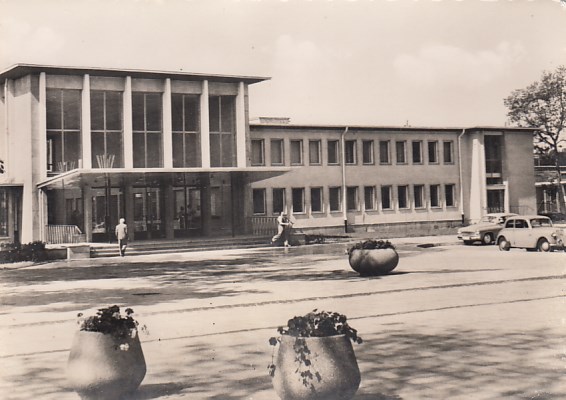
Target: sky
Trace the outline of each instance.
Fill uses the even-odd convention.
[[[449,127],[504,126],[507,120],[503,99],[513,91],[540,79],[541,73],[566,64],[566,0],[286,0],[0,0],[0,69],[4,70],[15,64],[25,63],[85,67],[141,69],[270,77],[267,81],[250,86],[250,117],[289,117],[294,124]]]

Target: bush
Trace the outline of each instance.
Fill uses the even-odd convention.
[[[47,260],[47,252],[45,248],[46,243],[39,241],[33,242],[21,245],[22,244],[9,243],[0,245],[0,263],[10,263],[28,261],[38,262]]]

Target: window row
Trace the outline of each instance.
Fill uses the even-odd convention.
[[[351,211],[361,211],[392,210],[438,208],[456,206],[455,184],[438,184],[426,185],[416,184],[414,185],[384,185],[379,187],[371,186],[365,186],[361,188],[354,186],[346,187],[346,210]],[[327,211],[332,212],[341,212],[343,205],[343,192],[342,187],[329,187],[326,192],[323,187],[312,187],[310,188],[290,188],[290,195],[291,205],[287,205],[287,188],[275,188],[269,189],[271,197],[271,211],[267,208],[268,201],[267,197],[268,189],[263,188],[253,189],[253,214],[258,215],[277,214],[291,208],[293,213],[323,213]],[[305,197],[308,190],[308,199]]]
[[[396,141],[380,140],[378,144],[378,163],[382,165],[397,164],[409,164],[409,149],[411,164],[425,164],[425,159],[430,164],[439,164],[441,157],[444,164],[454,164],[454,141],[444,141],[430,140],[426,141],[416,140],[410,142],[410,149],[407,141],[401,140]],[[314,140],[291,139],[288,143],[289,159],[290,165],[305,165],[304,156],[308,158],[308,165],[323,165],[323,141],[318,139]],[[285,165],[285,139],[269,139],[269,151],[270,159],[266,161],[266,139],[252,139],[251,148],[251,165],[256,166],[264,166],[268,162],[272,165]],[[344,153],[345,163],[349,165],[359,164],[358,153],[361,152],[361,164],[366,165],[376,164],[375,140],[361,140],[361,147],[358,140],[345,140],[344,145]],[[325,140],[326,165],[339,165],[341,157],[340,140]],[[308,144],[308,148],[305,155],[304,143]]]
[[[46,105],[47,149],[47,167],[49,172],[60,172],[77,168],[82,153],[81,132],[82,128],[81,109],[81,90],[48,89]],[[123,92],[111,91],[90,91],[90,102],[91,156],[93,168],[124,168],[124,121]],[[133,166],[137,168],[163,167],[163,101],[161,93],[132,92],[132,102],[131,119],[133,134]],[[171,94],[172,149],[173,167],[197,167],[201,165],[200,122],[200,95]],[[210,96],[209,101],[209,117],[211,166],[216,167],[234,166],[235,160],[235,96]]]

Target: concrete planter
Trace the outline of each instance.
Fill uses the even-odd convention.
[[[355,249],[350,252],[349,257],[349,261],[351,268],[363,276],[378,275],[386,274],[395,269],[399,261],[399,256],[395,249],[389,248],[385,249]]]
[[[273,377],[273,385],[276,392],[282,400],[344,400],[351,399],[358,389],[361,378],[351,340],[344,335],[325,337],[313,337],[303,338],[310,352],[308,356],[312,364],[307,367],[298,363],[296,359],[297,355],[294,346],[296,337],[282,334],[280,346],[275,361],[275,369]],[[309,370],[313,375],[312,379],[307,379],[306,385],[300,372]],[[319,381],[316,376],[320,377]]]
[[[94,332],[80,331],[75,334],[68,361],[67,374],[69,387],[76,391],[83,400],[99,400],[118,399],[124,395],[135,391],[141,383],[146,374],[146,365],[138,335],[134,338],[117,338],[111,335]]]

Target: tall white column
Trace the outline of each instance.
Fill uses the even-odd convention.
[[[173,159],[172,152],[173,154],[172,131],[172,111],[171,88],[171,78],[165,79],[164,90],[162,101],[163,107],[163,152],[164,168],[173,168]]]
[[[245,86],[243,82],[240,82],[239,85],[238,94],[236,98],[236,152],[237,167],[246,167],[246,123],[245,100]]]
[[[124,168],[133,168],[133,136],[132,113],[132,81],[130,76],[126,76],[125,87],[123,98],[123,112],[124,138],[123,136],[124,144]]]
[[[81,117],[82,121],[81,125],[82,143],[82,168],[87,169],[92,169],[91,130],[91,115],[90,111],[91,107],[90,102],[90,78],[88,74],[85,74],[83,78],[82,99]],[[81,168],[80,164],[78,167]]]
[[[486,205],[486,198],[485,167],[485,162],[484,145],[477,136],[472,139],[472,159],[470,185],[470,218],[472,222],[476,222],[480,219],[484,212],[483,210]]]
[[[39,163],[39,168],[41,180],[45,180],[47,177],[47,139],[46,116],[46,72],[41,72],[39,76],[39,91],[38,112],[39,116],[38,127],[38,135],[39,141],[38,145],[39,151],[38,159]]]
[[[208,80],[203,80],[202,91],[200,101],[201,123],[200,127],[201,137],[201,152],[202,168],[210,168],[210,136],[209,113],[209,99]]]

